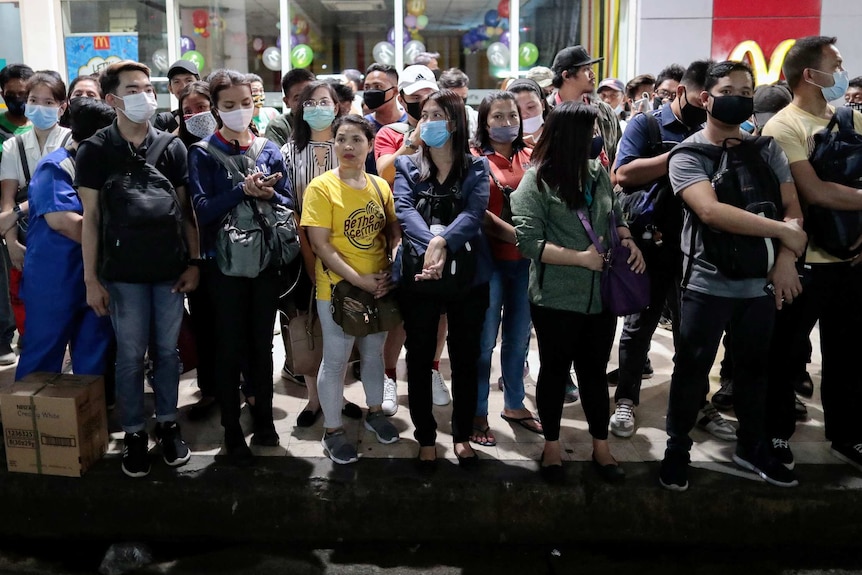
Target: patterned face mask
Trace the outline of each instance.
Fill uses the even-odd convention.
[[[211,111],[207,111],[185,117],[184,121],[186,129],[190,134],[202,139],[214,133],[217,127],[217,122]]]

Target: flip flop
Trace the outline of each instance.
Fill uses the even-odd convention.
[[[542,422],[536,417],[531,415],[526,417],[520,418],[507,416],[503,413],[501,413],[501,418],[506,421],[512,424],[516,424],[527,430],[540,435],[543,435],[543,431],[542,431],[530,426],[527,422],[532,421],[538,423]]]
[[[470,441],[478,445],[485,446],[496,446],[496,439],[489,439],[488,434],[490,431],[490,426],[487,426],[483,429],[479,427],[474,426],[472,431],[477,432],[485,437],[485,441],[477,441],[472,439],[471,437]]]

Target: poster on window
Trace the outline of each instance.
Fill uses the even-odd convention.
[[[138,36],[134,33],[125,33],[121,34],[73,34],[65,37],[65,48],[69,81],[79,76],[99,73],[107,66],[114,62],[128,59],[129,60],[138,61]]]

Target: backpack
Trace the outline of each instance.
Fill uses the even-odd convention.
[[[15,196],[15,204],[20,204],[28,200],[28,192],[31,179],[31,175],[22,136],[20,134],[14,136],[18,150],[20,163],[25,180],[25,184],[19,187]],[[18,233],[17,235],[19,244],[26,245],[26,237],[29,226],[29,215],[20,213],[17,221]],[[70,131],[65,136],[61,143],[61,147],[66,146],[72,136]]]
[[[814,144],[809,160],[820,180],[838,183],[858,189],[862,186],[862,136],[855,131],[853,109],[845,107],[838,107],[827,127],[813,136]],[[850,247],[862,234],[862,210],[835,210],[815,205],[809,205],[805,219],[805,228],[817,245],[831,255],[845,260],[859,253],[861,248],[852,251]],[[837,123],[838,130],[832,132]]]
[[[682,209],[681,202],[673,193],[669,178],[665,176],[641,188],[633,190],[623,190],[617,194],[624,217],[634,237],[641,244],[641,240],[652,241],[658,246],[666,242],[675,246],[679,244],[679,237],[682,227]],[[655,157],[669,150],[662,140],[658,121],[652,113],[646,113],[648,136],[648,157]]]
[[[274,266],[279,272],[295,259],[300,249],[299,240],[293,211],[285,206],[254,198],[246,197],[240,202],[223,218],[216,237],[216,261],[220,271],[227,276],[254,278],[266,269]],[[256,160],[267,142],[266,138],[258,137],[244,154],[228,155],[205,140],[192,144],[205,151],[214,159],[226,168],[234,185],[241,183],[249,173],[256,168]]]
[[[705,144],[684,142],[676,146],[671,153],[671,157],[678,153],[692,152],[703,155],[715,162],[715,171],[711,179],[711,184],[719,201],[774,220],[781,220],[783,216],[783,206],[778,178],[763,156],[763,151],[773,140],[769,137],[755,137],[742,140],[735,138],[726,139],[721,147]],[[682,285],[686,286],[691,276],[694,259],[694,248],[698,231],[701,235],[704,248],[704,259],[718,269],[722,274],[731,279],[766,278],[774,263],[779,246],[777,239],[728,233],[710,228],[702,223],[694,212],[689,210],[692,218],[691,235],[689,243],[688,261]],[[727,145],[730,140],[740,142],[734,146]]]
[[[155,167],[176,136],[163,132],[158,132],[146,151],[146,159],[132,153],[120,161],[122,166],[108,177],[99,194],[101,218],[99,262],[100,277],[107,281],[135,283],[151,283],[175,280],[187,269],[188,253],[183,226],[183,214],[173,184]]]

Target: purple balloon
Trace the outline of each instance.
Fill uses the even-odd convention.
[[[301,43],[300,41],[299,43],[298,36],[295,34],[291,34],[290,37],[290,43],[291,47],[295,46]]]
[[[181,53],[184,53],[188,51],[196,49],[196,44],[192,38],[184,35],[180,37],[180,43]]]
[[[281,48],[281,37],[277,35],[275,44],[277,48]]]
[[[510,46],[509,32],[503,32],[498,40],[509,48],[509,44]]]
[[[388,31],[387,35],[387,39],[391,44],[395,45],[395,30],[392,26]],[[407,44],[412,39],[409,30],[405,28],[403,31],[403,44]]]

